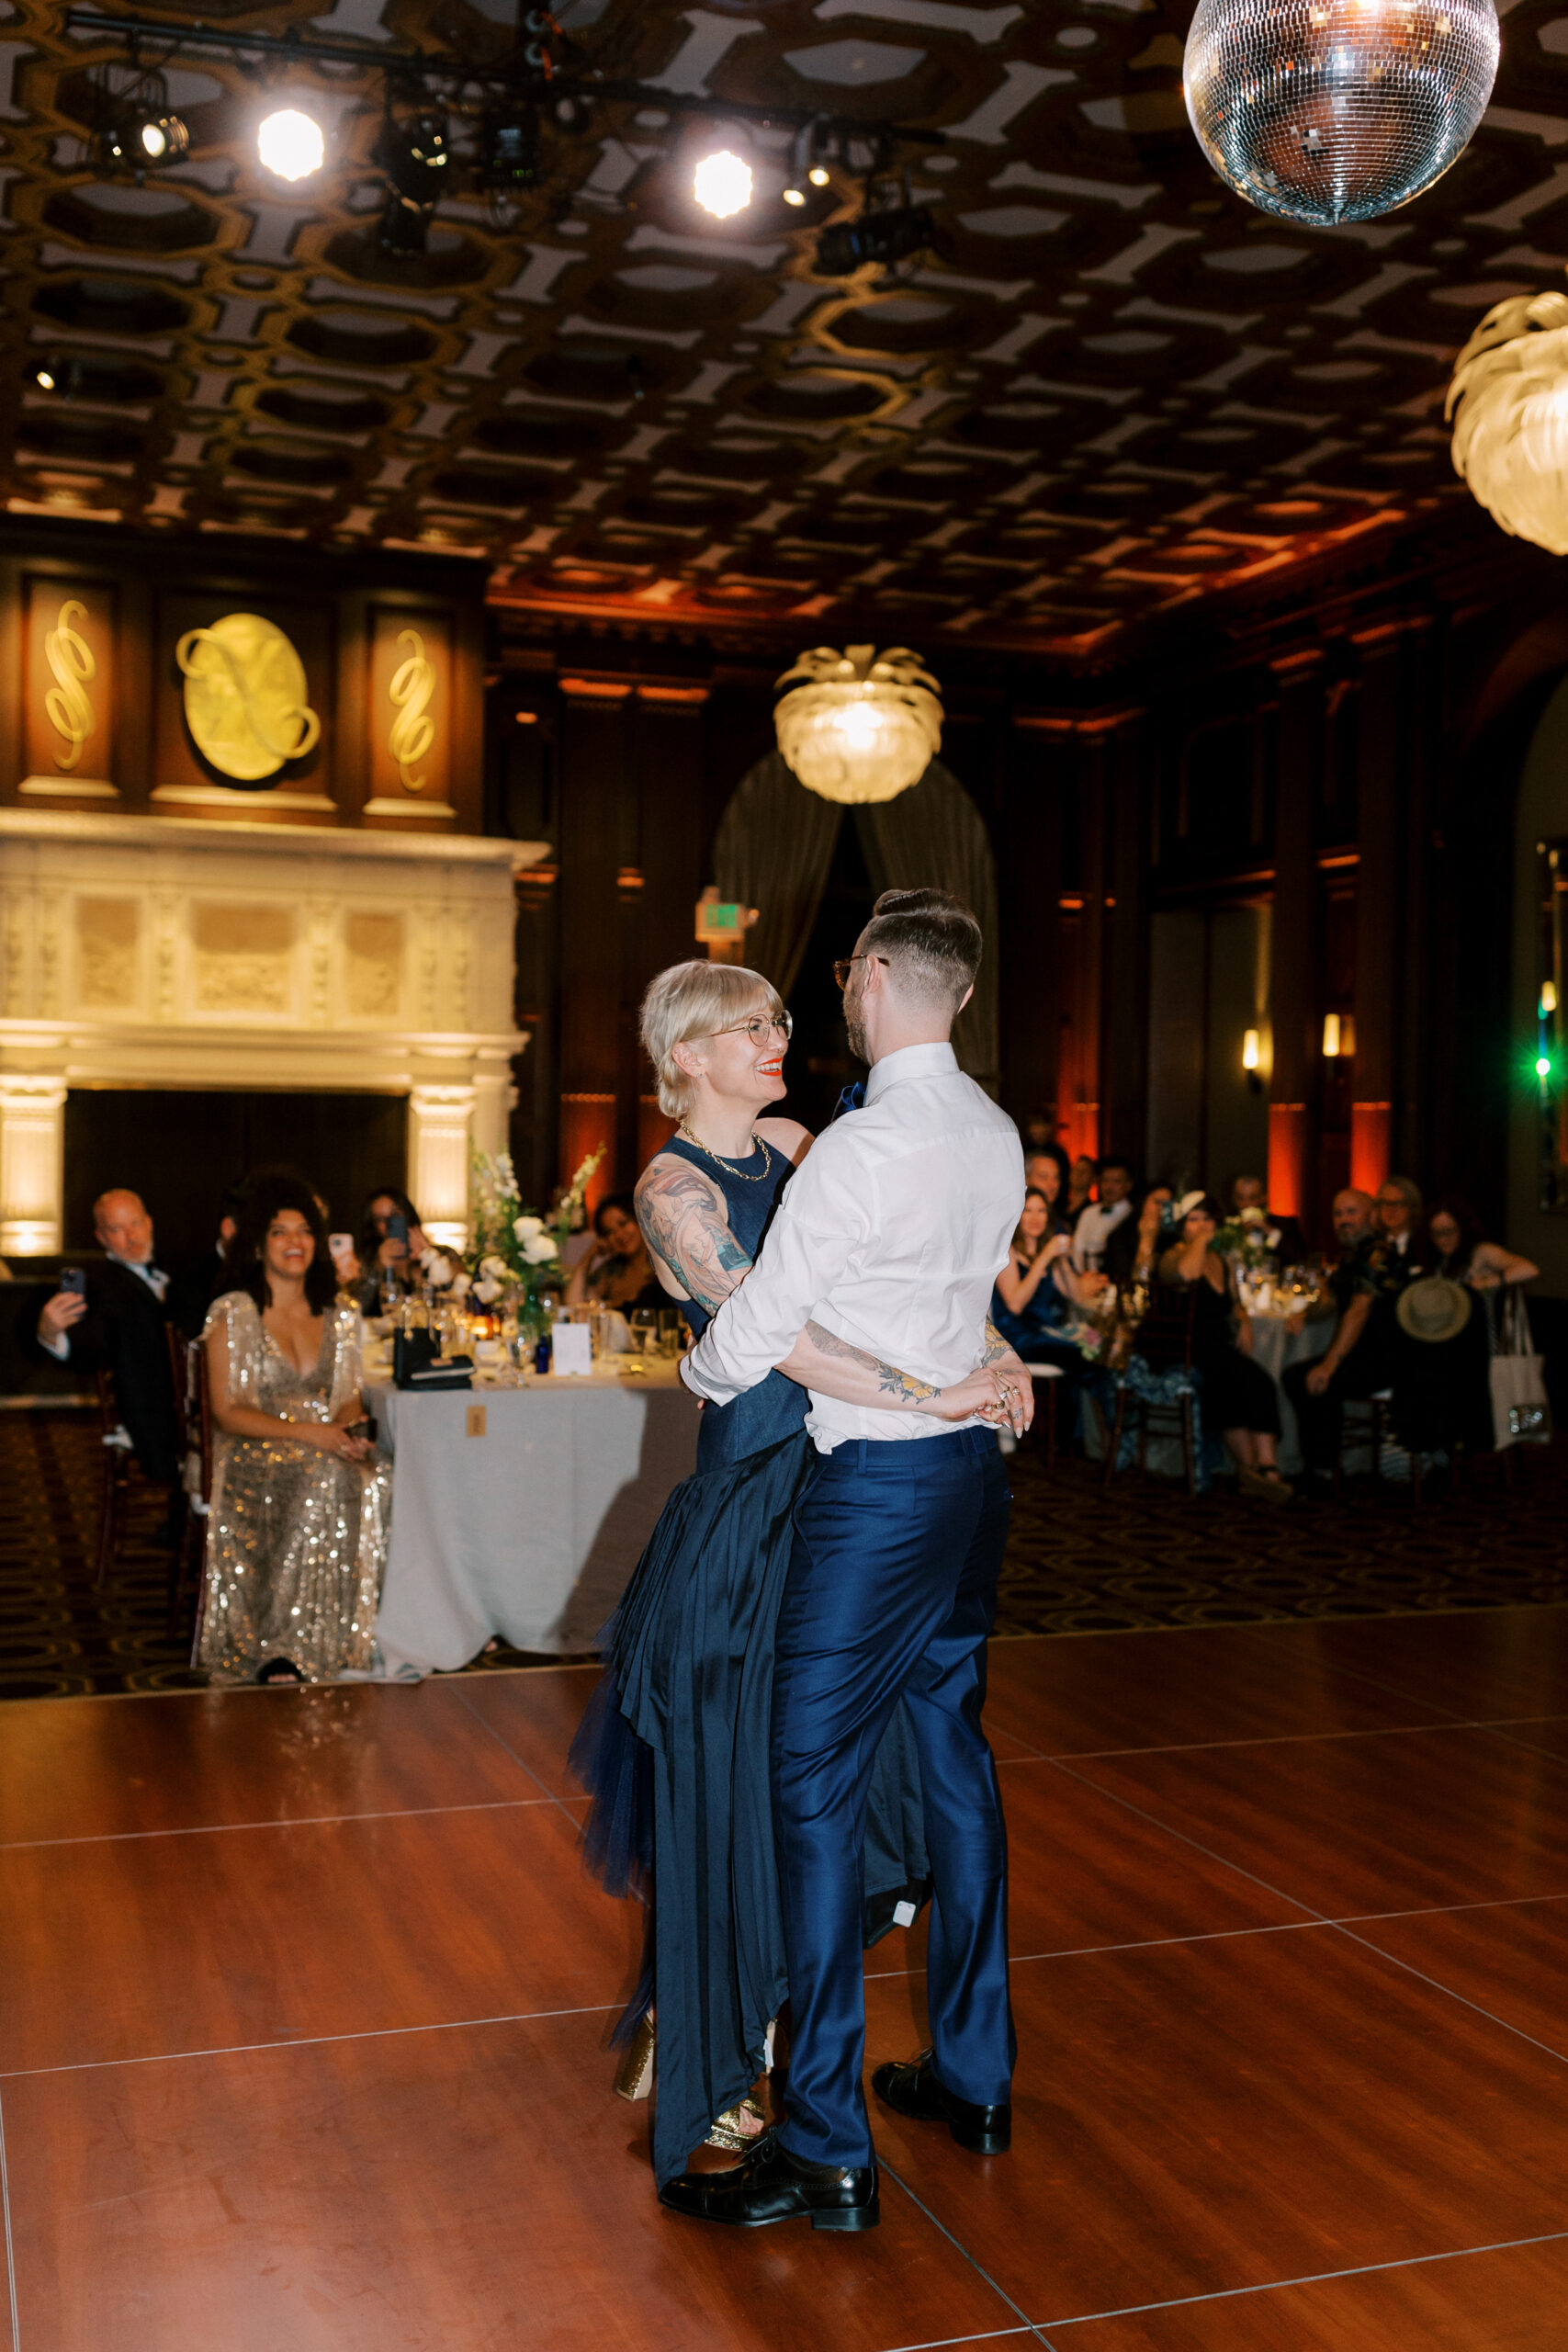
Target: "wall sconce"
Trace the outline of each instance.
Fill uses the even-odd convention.
[[[1553,980],[1546,980],[1541,986],[1539,1002],[1539,1015],[1543,1019],[1554,1014],[1558,1009],[1558,991]]]
[[[1261,1046],[1259,1031],[1254,1027],[1248,1027],[1244,1034],[1242,1058],[1249,1092],[1259,1093],[1262,1090],[1262,1080],[1260,1074]]]
[[[1330,1012],[1325,1015],[1322,1044],[1322,1055],[1326,1059],[1353,1058],[1356,1052],[1355,1023],[1353,1014]]]

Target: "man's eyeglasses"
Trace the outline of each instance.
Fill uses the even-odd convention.
[[[793,1015],[786,1010],[775,1016],[756,1016],[711,1035],[745,1034],[753,1046],[760,1048],[769,1044],[774,1032],[779,1032],[787,1046],[793,1035]]]
[[[862,960],[874,960],[890,967],[890,959],[867,953],[836,960],[833,966],[833,974],[835,981],[841,992],[846,989],[854,964]]]

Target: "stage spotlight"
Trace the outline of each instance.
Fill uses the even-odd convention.
[[[752,200],[753,175],[750,163],[727,145],[702,155],[693,168],[693,193],[697,203],[715,219],[728,220],[748,208]]]
[[[375,158],[388,176],[393,188],[405,201],[426,209],[434,207],[450,180],[450,150],[445,116],[423,112],[399,120],[389,114],[378,143]]]
[[[297,107],[287,107],[271,111],[260,123],[257,137],[258,156],[263,166],[286,182],[295,183],[321,170],[325,158],[325,140],[321,125],[314,118]]]
[[[831,224],[819,233],[816,252],[816,266],[820,275],[847,277],[872,262],[888,265],[911,256],[931,243],[934,222],[929,208],[903,206],[867,211],[852,222]]]
[[[119,106],[110,125],[98,136],[99,155],[105,165],[133,169],[138,174],[178,161],[188,152],[189,135],[184,121],[171,110],[162,76],[153,76],[141,85],[144,94],[140,99],[130,99]]]
[[[486,109],[481,119],[480,153],[480,181],[485,189],[499,193],[520,192],[535,188],[541,179],[541,135],[539,117],[536,107],[502,103]]]

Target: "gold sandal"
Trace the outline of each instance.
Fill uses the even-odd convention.
[[[704,2144],[736,2153],[746,2153],[767,2128],[767,2119],[754,2097],[748,2095],[716,2119]],[[754,2119],[755,2130],[748,2131],[741,2128],[740,2119],[743,2115]]]
[[[651,2009],[643,2018],[637,2027],[616,2075],[614,2086],[615,2095],[630,2102],[641,2101],[649,2098],[655,2072],[655,2024]]]

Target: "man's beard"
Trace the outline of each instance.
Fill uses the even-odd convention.
[[[870,1060],[865,1029],[858,1010],[852,1013],[846,1010],[844,1017],[848,1041],[851,1052],[855,1057],[868,1064]]]

